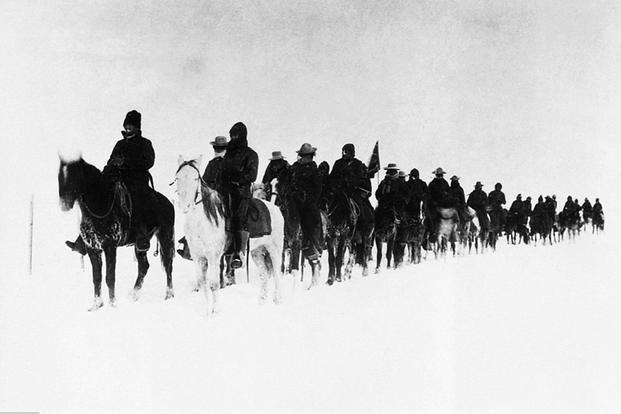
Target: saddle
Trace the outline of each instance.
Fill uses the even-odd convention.
[[[272,230],[271,220],[271,216],[267,206],[263,200],[256,198],[251,198],[248,209],[247,224],[247,230],[250,234],[250,238],[257,238],[271,234]]]

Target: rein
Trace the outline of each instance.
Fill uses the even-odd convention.
[[[211,195],[212,191],[203,179],[198,168],[195,164],[195,160],[189,160],[181,163],[176,171],[175,176],[180,172],[183,167],[190,166],[196,171],[200,185],[197,186],[195,195],[194,199],[195,205],[197,205],[203,202],[203,198],[197,199],[199,198],[199,194],[204,188],[208,189],[207,195]],[[172,186],[177,180],[176,176],[175,179],[168,185]]]

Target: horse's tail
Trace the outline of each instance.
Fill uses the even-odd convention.
[[[159,193],[156,193],[159,202],[158,209],[158,215],[160,218],[158,225],[157,239],[159,247],[159,254],[162,265],[167,273],[172,272],[172,262],[174,258],[175,250],[175,244],[174,223],[175,217],[174,208],[171,202],[166,197]]]

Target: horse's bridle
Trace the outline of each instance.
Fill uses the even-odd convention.
[[[214,191],[210,188],[203,179],[198,168],[195,163],[195,160],[189,160],[181,163],[178,168],[175,174],[175,179],[168,185],[172,186],[177,180],[176,175],[180,172],[183,167],[188,166],[192,167],[196,172],[198,177],[196,181],[199,183],[196,189],[194,200],[195,206],[203,202],[202,196],[199,200],[199,194],[203,195],[202,194],[202,190],[205,189],[208,196]]]

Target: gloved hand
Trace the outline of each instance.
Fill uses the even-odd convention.
[[[123,165],[124,161],[124,158],[122,157],[116,157],[109,160],[108,165],[111,166],[119,168]]]

